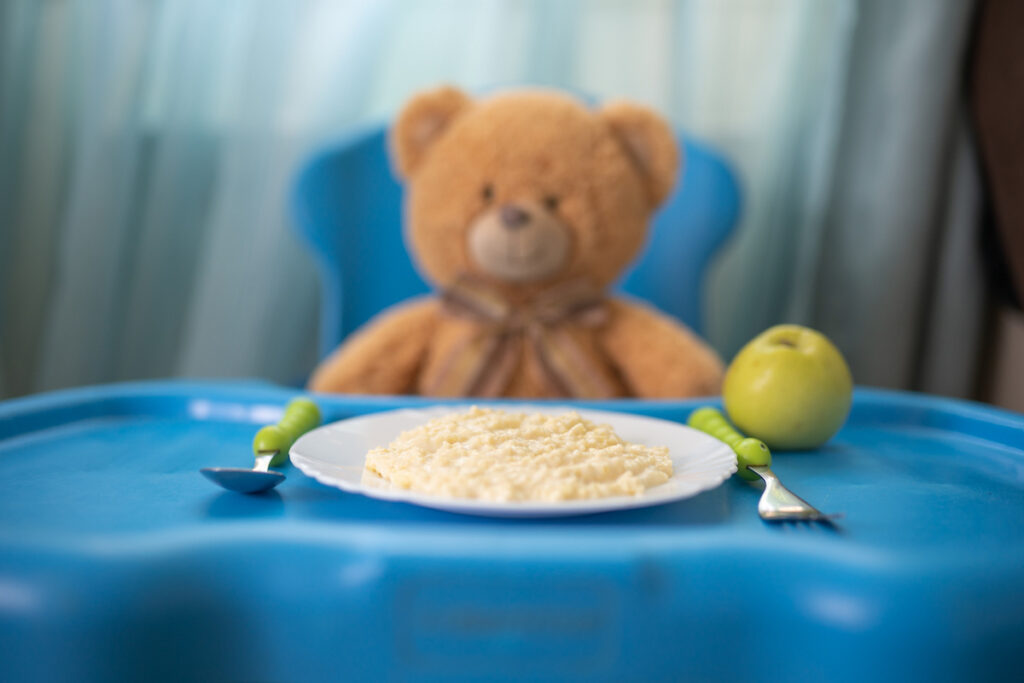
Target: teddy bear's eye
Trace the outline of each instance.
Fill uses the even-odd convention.
[[[553,195],[549,195],[544,198],[543,202],[546,208],[553,211],[558,209],[559,203],[559,198]]]
[[[490,202],[493,198],[493,186],[489,183],[483,186],[481,193],[482,198],[486,202]]]

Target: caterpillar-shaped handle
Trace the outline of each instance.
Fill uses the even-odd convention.
[[[749,481],[758,479],[757,475],[746,468],[749,466],[769,466],[771,462],[771,454],[769,449],[762,441],[752,438],[745,438],[731,425],[720,411],[709,406],[700,408],[692,413],[688,419],[687,424],[724,442],[737,454],[738,475]]]
[[[290,447],[301,435],[318,426],[321,421],[321,414],[315,403],[305,398],[296,398],[289,402],[281,419],[277,424],[261,428],[254,437],[253,450],[256,457],[274,454],[270,462],[270,466],[279,466],[287,460]]]

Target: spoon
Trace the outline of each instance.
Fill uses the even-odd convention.
[[[253,440],[255,463],[253,469],[230,467],[210,467],[199,469],[204,476],[227,490],[249,494],[265,492],[277,486],[286,478],[284,474],[268,469],[283,465],[287,460],[290,447],[298,437],[319,425],[321,420],[320,412],[315,403],[306,398],[296,398],[289,402],[281,419],[276,425],[265,426],[258,431]]]

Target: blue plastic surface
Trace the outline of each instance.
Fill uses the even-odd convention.
[[[286,482],[265,497],[223,493],[196,472],[202,465],[248,465],[255,426],[273,419],[295,392],[263,383],[151,383],[69,391],[0,403],[0,680],[454,680],[462,678],[577,680],[716,680],[725,681],[1008,680],[1020,677],[1017,659],[1024,632],[1024,417],[972,404],[890,392],[858,390],[849,422],[831,443],[816,453],[777,453],[773,467],[791,488],[826,511],[846,513],[838,533],[819,526],[768,526],[756,517],[758,490],[737,480],[680,503],[656,508],[549,521],[495,520],[459,516],[344,494],[288,468]],[[327,420],[425,402],[416,398],[318,397]],[[625,401],[589,405],[681,420],[699,403]]]
[[[321,324],[319,345],[321,356],[326,355],[349,333],[386,307],[429,290],[415,269],[403,244],[402,219],[402,188],[390,171],[384,126],[376,126],[357,133],[318,154],[301,170],[291,198],[297,228],[316,254],[322,281]],[[702,326],[700,298],[705,271],[713,256],[732,232],[739,214],[740,194],[736,178],[723,158],[709,148],[685,137],[681,149],[684,164],[680,184],[654,218],[649,244],[633,269],[625,275],[620,290],[648,301],[701,332]]]

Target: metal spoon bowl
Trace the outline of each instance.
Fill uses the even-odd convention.
[[[199,470],[209,480],[230,491],[249,494],[261,493],[272,489],[285,480],[285,475],[272,471],[261,471],[252,469],[223,467],[207,467]]]
[[[256,458],[255,467],[251,469],[228,467],[207,467],[199,470],[208,479],[228,490],[236,492],[250,494],[261,493],[272,489],[285,480],[286,476],[278,472],[269,470],[270,463],[276,453],[267,453]]]

